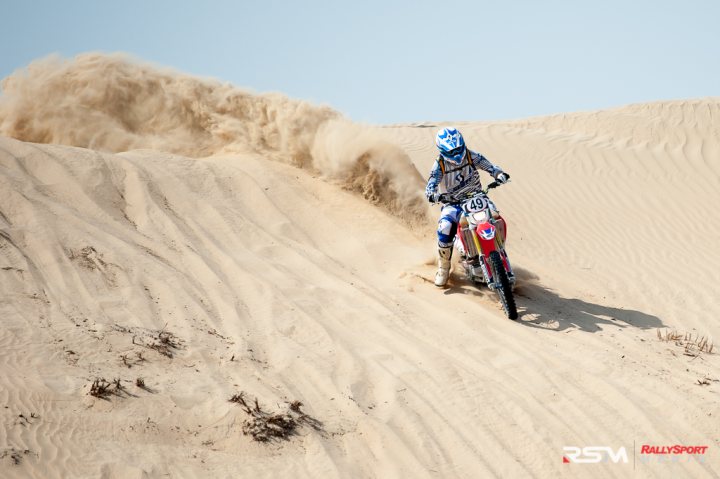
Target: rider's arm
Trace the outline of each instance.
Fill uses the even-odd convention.
[[[493,164],[486,158],[482,155],[478,153],[471,151],[471,157],[474,165],[477,168],[487,172],[495,179],[499,174],[505,172],[498,166]]]
[[[437,191],[438,187],[443,176],[443,174],[438,161],[436,160],[432,169],[429,176],[426,188],[425,195],[429,201],[433,201],[433,197]]]

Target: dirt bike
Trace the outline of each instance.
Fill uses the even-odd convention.
[[[488,191],[501,185],[497,182],[493,182],[479,192],[472,193],[464,198],[454,198],[452,202],[461,205],[462,210],[458,224],[458,233],[455,239],[455,246],[461,255],[460,264],[464,269],[467,278],[475,283],[483,283],[497,293],[506,315],[510,319],[515,320],[518,316],[517,309],[513,293],[513,288],[516,280],[505,247],[507,228],[506,222],[499,214],[488,196]]]

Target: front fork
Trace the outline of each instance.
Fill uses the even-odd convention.
[[[479,260],[480,266],[484,276],[486,283],[490,289],[494,289],[495,285],[492,281],[491,275],[485,259],[484,255],[480,255]]]
[[[479,260],[480,266],[487,285],[490,290],[494,290],[500,287],[500,284],[496,282],[491,273],[484,255],[480,255]],[[511,287],[514,287],[516,279],[511,267],[509,259],[504,250],[497,250],[500,254],[503,260],[507,274]]]

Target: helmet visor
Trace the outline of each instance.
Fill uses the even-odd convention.
[[[463,145],[448,151],[440,153],[446,158],[457,162],[461,160],[465,152],[465,146]]]

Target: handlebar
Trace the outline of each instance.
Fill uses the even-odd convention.
[[[499,183],[496,181],[494,181],[487,185],[487,186],[485,189],[481,190],[483,193],[487,194],[489,190],[500,186],[503,183]]]
[[[477,192],[469,192],[459,197],[452,196],[448,193],[444,193],[440,194],[438,198],[438,202],[443,203],[454,203],[461,202],[467,199],[471,198],[477,194]],[[490,190],[498,187],[507,183],[500,183],[496,181],[493,181],[484,188],[479,191],[486,195]]]

